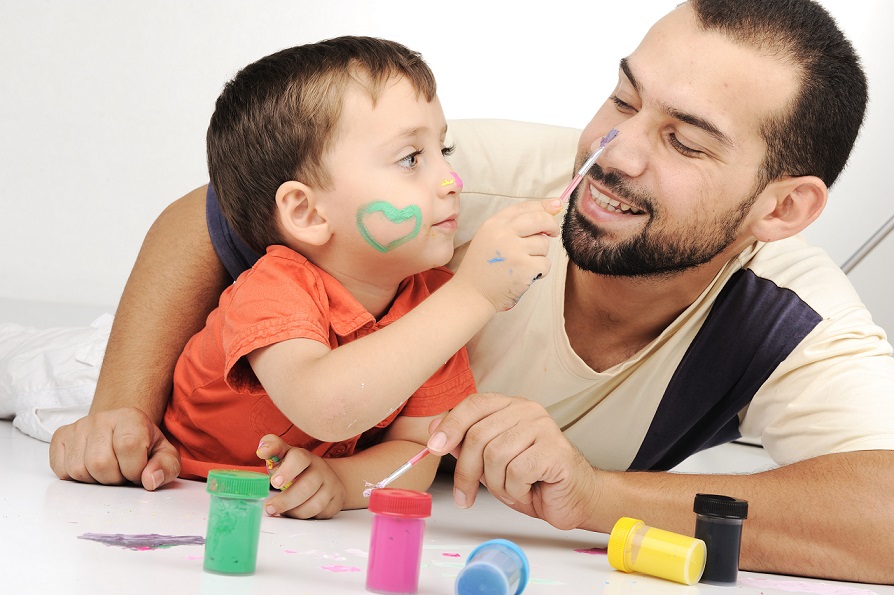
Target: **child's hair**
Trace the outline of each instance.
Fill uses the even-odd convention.
[[[366,37],[346,36],[282,50],[248,65],[226,84],[216,103],[207,134],[208,165],[211,182],[219,198],[221,210],[235,231],[247,245],[261,255],[269,245],[283,243],[274,218],[276,190],[285,181],[297,180],[314,187],[327,188],[332,180],[323,163],[323,156],[332,144],[348,85],[356,85],[368,93],[374,105],[391,77],[405,77],[420,96],[430,101],[437,95],[434,76],[420,54],[392,41]]]

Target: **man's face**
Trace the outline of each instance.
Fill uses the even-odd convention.
[[[757,187],[759,169],[767,150],[758,128],[771,114],[787,109],[797,90],[797,70],[785,62],[734,43],[719,33],[699,31],[692,9],[684,4],[656,24],[629,58],[622,60],[617,87],[581,135],[577,168],[605,134],[615,127],[621,134],[608,144],[594,167],[572,197],[563,228],[563,241],[572,261],[584,270],[611,275],[661,275],[684,270],[720,258],[727,259],[749,241],[750,207],[763,189]]]

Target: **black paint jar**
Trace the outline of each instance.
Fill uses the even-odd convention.
[[[704,541],[707,548],[707,557],[705,569],[701,579],[703,583],[725,586],[732,586],[736,584],[737,578],[743,521],[747,518],[748,502],[743,500],[721,495],[696,494],[693,510],[697,515],[695,537]]]

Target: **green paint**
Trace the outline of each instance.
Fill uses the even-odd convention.
[[[205,547],[204,570],[226,574],[251,574],[255,571],[264,498],[269,494],[268,476],[257,473],[244,471],[211,470],[208,477],[207,490],[211,495]]]
[[[357,227],[365,241],[380,252],[385,253],[415,238],[421,229],[422,219],[421,211],[418,206],[412,205],[399,209],[384,201],[376,201],[358,209],[356,219]],[[415,218],[414,228],[408,233],[386,244],[381,243],[374,238],[365,224],[365,218],[376,213],[382,213],[390,223],[399,224]]]

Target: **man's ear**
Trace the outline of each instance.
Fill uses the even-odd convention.
[[[305,184],[295,181],[287,181],[277,189],[276,202],[278,219],[284,233],[288,236],[300,242],[312,245],[320,246],[326,243],[332,235],[332,231],[325,217],[318,207],[317,200],[314,190]]]
[[[759,240],[766,242],[778,240],[793,236],[801,232],[817,218],[825,207],[828,197],[828,189],[822,180],[814,176],[800,176],[775,181],[767,185],[756,201],[758,218],[751,225],[752,235]]]

